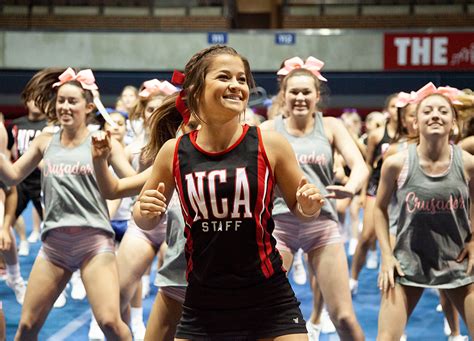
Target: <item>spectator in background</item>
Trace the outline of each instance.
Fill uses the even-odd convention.
[[[389,117],[388,121],[382,126],[372,131],[368,136],[367,153],[366,162],[370,171],[370,175],[367,186],[363,189],[362,194],[364,209],[363,228],[352,260],[350,286],[353,294],[357,292],[359,274],[367,259],[367,268],[376,270],[378,261],[375,247],[376,239],[375,229],[373,217],[373,210],[375,206],[375,197],[377,192],[381,169],[383,161],[383,155],[388,148],[392,140],[396,136],[396,132],[398,125],[398,119],[396,103],[397,99],[397,94],[392,94],[385,100],[384,110]]]
[[[336,204],[339,220],[343,228],[346,228],[345,220],[347,208],[349,208],[350,218],[350,229],[344,229],[349,239],[348,253],[351,257],[354,254],[358,241],[360,220],[359,215],[361,207],[360,196],[360,191],[354,194],[354,197],[341,199],[336,200]],[[366,146],[363,142],[360,136],[362,131],[362,121],[360,116],[355,108],[345,108],[341,116],[342,121],[346,127],[352,139],[355,143],[364,158],[366,157]],[[350,176],[351,170],[340,155],[335,153],[336,181],[343,186]]]
[[[341,118],[348,129],[350,133],[351,133],[358,137],[360,136],[362,128],[362,121],[360,116],[355,108],[344,108],[342,115],[341,113]]]
[[[120,111],[124,111],[130,114],[135,107],[137,103],[138,99],[138,89],[134,86],[130,85],[126,85],[123,89],[117,101],[116,105],[116,109]]]
[[[18,198],[15,216],[16,220],[16,228],[20,235],[19,256],[27,256],[29,253],[29,247],[28,242],[34,243],[38,241],[40,234],[40,222],[43,218],[43,210],[41,200],[41,171],[38,167],[17,186]],[[26,85],[21,96],[24,104],[27,109],[27,115],[14,120],[11,126],[11,130],[13,138],[11,150],[12,160],[16,160],[22,156],[28,149],[34,138],[40,134],[47,124],[46,115],[37,107],[33,98],[31,98],[32,89],[38,76],[35,74]],[[34,207],[34,211],[37,217],[34,220],[33,229],[27,241],[25,237],[25,222],[21,216],[30,201],[31,201]]]
[[[127,128],[127,133],[124,140],[126,145],[130,144],[137,136],[141,136],[143,133],[143,120],[134,120],[130,117],[136,107],[139,100],[138,91],[137,87],[130,85],[126,85],[123,89],[117,101],[115,106],[116,110],[126,112],[130,118],[126,120]]]
[[[384,125],[386,120],[385,115],[381,112],[377,111],[373,111],[368,114],[365,119],[365,133],[361,135],[362,142],[367,146],[368,140],[368,135],[374,130]]]
[[[4,257],[6,265],[6,284],[14,291],[16,299],[19,304],[23,304],[26,288],[26,286],[20,272],[20,267],[16,245],[16,241],[11,228],[15,219],[15,213],[17,201],[17,192],[15,186],[8,187],[2,182],[0,182],[0,252]],[[3,123],[0,123],[0,156],[6,158],[7,150],[7,133]]]
[[[458,97],[459,104],[455,105],[457,111],[459,116],[459,124],[461,132],[461,140],[459,144],[461,148],[467,151],[471,154],[474,154],[474,92],[469,89],[463,89],[464,94]]]
[[[284,101],[283,94],[280,89],[277,94],[271,98],[271,103],[268,107],[267,114],[267,119],[270,120],[280,115],[286,116],[285,110],[284,108],[285,106]],[[285,77],[284,76],[283,74],[277,74],[277,84],[279,90],[282,79]],[[284,66],[285,60],[283,60],[280,65],[280,69],[284,68]]]

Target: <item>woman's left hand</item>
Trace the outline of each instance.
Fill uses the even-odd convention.
[[[467,242],[463,249],[456,260],[457,262],[461,263],[466,258],[468,258],[467,270],[466,271],[467,275],[470,275],[473,269],[474,263],[474,241],[472,240],[468,242]]]
[[[302,177],[299,184],[296,194],[297,203],[301,212],[303,216],[313,216],[319,213],[320,210],[324,204],[324,200],[317,187],[309,182],[305,177]]]
[[[335,185],[331,185],[326,187],[327,192],[329,193],[324,197],[329,198],[342,199],[347,198],[351,198],[354,196],[354,192],[346,187],[346,186]]]

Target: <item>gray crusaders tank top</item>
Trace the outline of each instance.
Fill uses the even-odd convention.
[[[166,242],[168,246],[164,258],[162,266],[159,269],[156,274],[155,281],[155,285],[160,286],[187,286],[186,273],[186,267],[185,248],[186,240],[184,234],[184,228],[185,224],[180,205],[178,196],[175,192],[168,205],[167,212],[167,221]]]
[[[69,227],[73,226],[99,228],[113,234],[110,224],[106,203],[99,191],[96,181],[92,162],[91,145],[91,138],[90,134],[79,146],[72,148],[67,148],[61,145],[60,140],[61,130],[53,135],[52,139],[43,156],[44,165],[42,171],[42,190],[44,195],[45,211],[44,227],[42,231],[42,239],[49,230],[60,227]]]
[[[395,235],[397,230],[398,222],[400,211],[398,205],[396,191],[392,194],[391,200],[388,206],[389,229],[390,233],[390,234]],[[406,151],[408,147],[408,143],[407,143],[406,139],[402,140],[404,141],[398,142],[397,148],[397,152]]]
[[[298,137],[287,133],[282,115],[275,118],[275,130],[283,135],[289,142],[295,151],[296,157],[300,166],[308,180],[310,182],[317,186],[320,191],[323,195],[327,194],[326,186],[334,185],[333,158],[333,151],[324,130],[322,114],[318,111],[315,116],[315,123],[312,131],[306,135]],[[321,214],[337,222],[338,220],[335,205],[335,200],[325,199],[325,203],[321,210]],[[275,197],[273,215],[284,214],[290,212],[283,198],[279,195]]]
[[[451,160],[449,168],[445,174],[438,176],[431,176],[424,173],[419,164],[419,160],[415,143],[408,146],[408,173],[405,181],[398,190],[397,199],[400,206],[400,214],[394,255],[400,263],[406,277],[398,277],[399,283],[411,286],[442,288],[446,289],[459,287],[474,282],[474,276],[466,276],[467,260],[457,264],[456,259],[465,245],[465,241],[470,235],[469,207],[470,203],[468,187],[464,173],[461,149],[457,146],[451,146]]]

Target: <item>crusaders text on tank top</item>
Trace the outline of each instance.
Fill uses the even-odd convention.
[[[60,142],[61,130],[53,135],[49,145],[45,151],[43,158],[44,164],[42,170],[42,190],[44,195],[45,213],[44,226],[42,233],[42,239],[49,230],[60,227],[69,227],[73,226],[97,228],[105,230],[113,235],[113,231],[110,225],[106,203],[99,190],[96,181],[92,162],[91,145],[91,138],[90,134],[79,146],[71,148],[63,147]]]
[[[388,133],[387,125],[385,125],[383,137],[379,142],[374,150],[374,154],[372,160],[372,165],[373,169],[371,175],[371,182],[378,184],[380,177],[381,173],[381,169],[383,161],[383,156],[389,147],[392,140]]]
[[[275,247],[276,242],[272,235],[274,223],[271,217],[274,180],[271,168],[265,153],[259,128],[244,125],[242,135],[233,145],[223,152],[214,153],[206,152],[197,145],[196,141],[198,130],[179,138],[174,159],[174,175],[185,222],[187,273],[189,286],[195,285],[203,287],[221,289],[243,288],[260,284],[277,273],[283,273],[281,257]]]
[[[466,240],[470,235],[470,226],[469,213],[470,201],[468,185],[465,177],[462,156],[462,150],[457,146],[451,146],[451,160],[449,168],[445,174],[437,176],[426,175],[420,166],[416,143],[408,146],[408,169],[407,178],[397,191],[397,200],[400,206],[400,212],[396,245],[394,251],[394,255],[400,263],[405,276],[397,278],[401,284],[421,287],[454,288],[474,282],[474,276],[466,276],[467,258],[461,264],[455,261],[464,246]]]
[[[316,112],[314,126],[311,132],[303,136],[296,136],[289,134],[285,127],[285,122],[282,116],[275,117],[275,130],[283,135],[289,142],[294,150],[299,164],[309,182],[315,185],[320,191],[323,196],[327,194],[326,186],[334,185],[334,175],[333,166],[334,164],[332,147],[324,130],[322,113]],[[325,199],[325,203],[321,210],[321,214],[337,222],[338,220],[335,205],[335,200]],[[290,211],[281,195],[275,198],[273,215],[284,214]]]

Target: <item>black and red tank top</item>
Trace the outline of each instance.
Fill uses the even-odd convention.
[[[281,257],[275,247],[276,242],[272,235],[274,224],[272,217],[272,206],[274,179],[263,145],[259,128],[245,125],[241,137],[227,150],[216,153],[206,152],[196,144],[197,130],[178,139],[174,160],[173,171],[185,222],[187,277],[190,286],[194,284],[211,288],[240,288],[259,283],[283,271]]]

